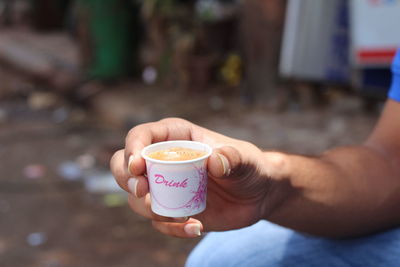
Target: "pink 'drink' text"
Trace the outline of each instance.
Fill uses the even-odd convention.
[[[163,175],[159,174],[155,174],[155,183],[158,184],[162,184],[168,187],[185,188],[187,187],[187,184],[188,178],[187,178],[182,181],[178,182],[172,179],[170,180],[166,179]]]

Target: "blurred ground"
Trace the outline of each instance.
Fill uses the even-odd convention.
[[[376,120],[378,114],[363,112],[360,98],[352,96],[332,97],[329,106],[322,108],[305,110],[294,103],[290,104],[287,110],[279,113],[270,111],[261,106],[251,107],[242,105],[237,92],[210,90],[203,94],[171,91],[159,86],[148,87],[134,82],[126,82],[113,86],[105,86],[100,93],[93,97],[86,108],[73,105],[61,99],[51,100],[52,104],[41,106],[40,101],[47,103],[42,96],[32,93],[32,85],[20,75],[2,66],[0,70],[0,92],[15,90],[13,94],[3,94],[0,106],[0,266],[182,266],[187,255],[199,240],[184,240],[164,236],[154,231],[148,222],[132,213],[122,199],[109,194],[90,193],[84,186],[84,181],[73,175],[66,179],[60,169],[63,164],[81,159],[83,155],[90,155],[95,163],[89,166],[106,175],[108,160],[114,150],[122,147],[125,135],[129,126],[169,116],[185,117],[204,126],[231,136],[248,140],[266,149],[278,149],[306,154],[318,153],[331,146],[358,143],[364,139]]]

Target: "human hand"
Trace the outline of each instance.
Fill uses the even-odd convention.
[[[240,228],[251,225],[261,219],[264,215],[266,196],[270,188],[267,175],[268,171],[264,165],[264,154],[259,148],[248,142],[233,139],[201,127],[181,119],[171,118],[156,122],[143,124],[135,127],[129,132],[126,138],[125,148],[116,152],[111,160],[111,169],[119,185],[129,193],[129,205],[137,213],[152,220],[153,226],[162,233],[179,237],[198,237],[202,231],[220,231]],[[143,148],[149,144],[169,140],[189,140],[203,142],[213,147],[213,152],[208,160],[207,165],[209,176],[208,183],[207,206],[205,211],[190,218],[171,218],[158,215],[151,211],[149,187],[145,172],[145,162],[140,153]]]

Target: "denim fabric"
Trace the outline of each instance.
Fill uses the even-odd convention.
[[[394,61],[392,65],[392,72],[393,74],[392,83],[391,87],[389,91],[389,98],[400,102],[400,50],[399,48],[395,57]]]
[[[389,267],[400,266],[400,228],[360,238],[343,240],[333,240],[308,236],[273,224],[265,221],[261,221],[254,225],[243,229],[224,232],[215,232],[207,234],[204,238],[192,252],[187,260],[186,267],[201,267],[205,266],[214,267],[222,266],[227,267],[236,266],[240,267],[279,266],[336,267],[360,266],[365,267],[377,267],[382,266]]]

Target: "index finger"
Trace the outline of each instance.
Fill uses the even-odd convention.
[[[174,118],[167,119],[164,119],[157,122],[142,124],[131,129],[128,134],[125,141],[125,158],[128,163],[128,169],[131,174],[136,175],[142,175],[145,171],[145,162],[140,153],[143,148],[153,143],[171,140],[192,140],[191,127],[191,123],[182,119]]]

